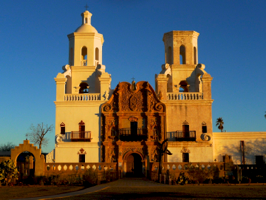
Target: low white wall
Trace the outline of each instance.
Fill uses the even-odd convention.
[[[235,165],[236,164],[241,164],[242,159],[242,155],[240,149],[240,141],[244,141],[245,149],[245,158],[246,164],[255,164],[255,156],[258,155],[263,155],[265,161],[266,151],[266,132],[214,132],[213,135],[213,157],[215,160],[219,162],[223,161],[223,157],[226,153],[227,154],[231,157]]]

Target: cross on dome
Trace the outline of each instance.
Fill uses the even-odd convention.
[[[86,3],[85,9],[88,10],[88,6],[89,7]]]

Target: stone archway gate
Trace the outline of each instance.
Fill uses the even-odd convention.
[[[41,154],[41,149],[39,149],[35,146],[32,144],[30,144],[29,140],[25,140],[24,139],[23,144],[19,144],[19,146],[17,146],[13,149],[11,149],[11,161],[12,159],[17,167],[17,158],[22,152],[27,151],[33,154],[35,158],[35,176],[42,176],[44,175],[44,171],[45,161],[44,155]]]

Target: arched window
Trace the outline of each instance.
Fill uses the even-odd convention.
[[[80,94],[85,93],[89,93],[89,87],[87,86],[89,86],[86,82],[82,82],[79,86],[80,87],[79,92]]]
[[[195,46],[194,49],[194,64],[197,64],[197,51]]]
[[[179,83],[180,87],[179,88],[179,92],[188,92],[188,86],[187,82],[183,80],[184,81],[182,81]]]
[[[167,60],[168,65],[169,64],[170,64],[174,63],[172,61],[172,48],[170,47],[168,47]]]
[[[87,66],[87,49],[88,48],[84,47],[82,49],[82,66]]]
[[[86,17],[85,19],[85,23],[87,24],[88,23],[88,19]]]
[[[186,64],[186,50],[184,45],[180,46],[180,64]]]
[[[95,48],[95,60],[97,60],[98,62],[99,58],[99,49],[97,48]]]

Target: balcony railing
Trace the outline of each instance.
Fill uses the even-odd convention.
[[[64,97],[64,101],[96,101],[101,100],[100,95],[100,93],[88,93],[84,94],[65,94]]]
[[[174,132],[167,132],[167,137],[169,141],[196,141],[196,131],[186,131],[188,132],[182,131],[176,131]]]
[[[123,141],[136,141],[147,140],[147,129],[145,128],[138,128],[135,130],[131,130],[131,128],[123,128],[116,130],[112,130],[112,136],[114,136]]]
[[[71,134],[71,141],[87,141],[91,142],[91,131],[72,131]]]
[[[167,93],[167,99],[170,100],[202,100],[203,98],[203,93],[197,92],[185,92],[181,93]]]

